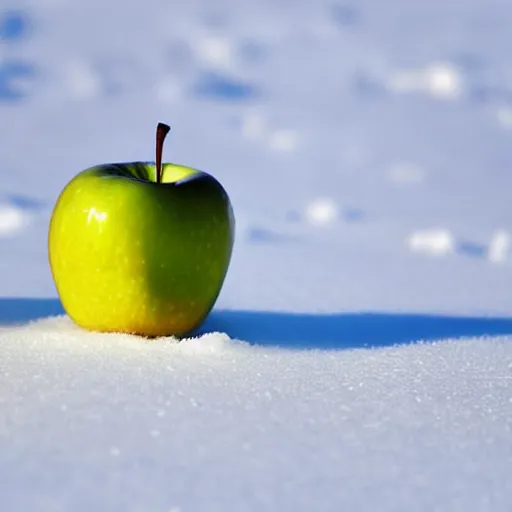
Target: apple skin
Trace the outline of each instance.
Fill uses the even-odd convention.
[[[79,173],[66,186],[58,198],[52,213],[48,236],[49,261],[55,285],[65,311],[77,325],[91,331],[129,333],[148,337],[169,336],[181,337],[191,333],[200,326],[213,307],[221,290],[229,265],[233,248],[235,219],[229,196],[217,180],[203,171],[170,163],[163,164],[161,184],[156,182],[155,163],[133,162],[91,167]]]

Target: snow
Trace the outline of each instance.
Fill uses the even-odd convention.
[[[408,510],[431,511],[508,510],[512,492],[508,476],[511,458],[512,366],[511,152],[510,5],[496,0],[460,0],[454,3],[363,0],[356,2],[249,2],[193,0],[184,3],[57,0],[8,0],[0,9],[0,510],[172,511],[221,510]],[[97,163],[152,159],[157,121],[172,125],[163,158],[207,170],[223,182],[231,197],[237,221],[234,256],[218,303],[197,335],[181,342],[82,332],[65,316],[53,283],[47,256],[48,222],[58,194],[75,173]]]
[[[454,239],[450,231],[443,229],[430,229],[432,230],[419,231],[412,234],[409,239],[409,245],[412,251],[428,253],[435,256],[441,256],[451,252],[454,250]]]
[[[491,262],[496,263],[501,263],[505,261],[508,255],[508,252],[510,237],[507,231],[503,230],[499,230],[493,234],[491,241],[489,245],[488,254],[488,258]]]
[[[9,411],[9,420],[2,429],[2,500],[9,510],[54,509],[77,510],[227,510],[235,507],[246,510],[326,510],[378,508],[384,510],[505,510],[511,489],[508,474],[511,448],[512,402],[510,391],[512,346],[505,338],[488,338],[348,351],[271,349],[231,339],[225,334],[212,333],[178,343],[170,338],[147,342],[125,335],[85,335],[65,317],[57,317],[0,334],[0,344],[9,357],[0,363],[4,376],[1,399],[3,409]]]
[[[452,100],[456,99],[461,93],[463,80],[458,70],[451,63],[434,63],[430,64],[424,69],[410,69],[397,71],[390,76],[388,80],[388,87],[393,91],[398,93],[413,92],[417,92],[429,94],[439,99]]]
[[[310,223],[317,225],[329,224],[335,220],[338,214],[338,209],[336,203],[332,199],[326,198],[316,198],[307,206],[306,213],[306,217]]]
[[[24,227],[28,220],[27,216],[23,210],[12,205],[4,205],[0,204],[0,237],[9,236],[15,234]]]

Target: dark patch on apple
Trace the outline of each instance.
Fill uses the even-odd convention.
[[[216,72],[209,71],[201,73],[192,88],[192,93],[196,96],[201,98],[218,100],[219,99],[234,101],[250,100],[259,96],[260,92],[257,87],[252,84],[230,76]]]

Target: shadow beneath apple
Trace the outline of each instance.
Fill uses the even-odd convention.
[[[209,332],[224,332],[233,338],[246,341],[254,345],[268,346],[295,349],[336,349],[384,347],[399,344],[408,344],[420,341],[426,342],[449,338],[455,338],[506,335],[512,334],[512,318],[429,315],[421,314],[361,312],[361,313],[318,314],[231,310],[213,310],[196,334],[201,334]],[[0,298],[0,325],[22,324],[36,319],[65,314],[59,299]]]
[[[198,332],[207,332],[218,331],[225,332],[231,337],[259,345],[298,349],[336,349],[381,347],[418,342],[434,341],[449,338],[491,336],[512,334],[512,318],[447,316],[440,315],[372,312],[328,314],[299,314],[283,312],[217,310],[212,313]]]
[[[59,299],[47,298],[0,298],[0,325],[24,324],[30,321],[52,316],[63,315],[64,311]]]

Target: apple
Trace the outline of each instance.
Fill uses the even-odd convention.
[[[102,164],[83,170],[68,183],[58,197],[51,216],[48,235],[48,254],[52,276],[64,310],[77,325],[90,331],[130,333],[147,337],[170,336],[181,337],[191,333],[200,326],[213,307],[222,288],[232,255],[235,220],[230,199],[222,185],[212,175],[194,168],[172,163],[162,163],[162,148],[169,126],[159,122],[156,133],[156,161]]]

